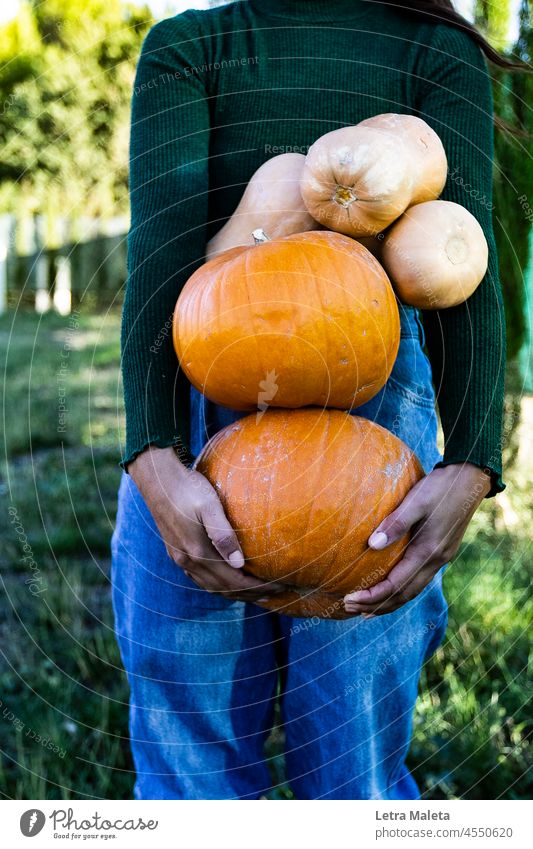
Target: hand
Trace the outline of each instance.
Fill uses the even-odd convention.
[[[395,511],[379,525],[371,536],[368,543],[372,549],[382,550],[411,530],[412,538],[402,558],[385,579],[373,587],[345,595],[345,611],[354,614],[362,614],[365,618],[390,613],[417,596],[431,580],[440,568],[455,556],[470,520],[491,486],[489,475],[474,465],[466,463],[445,466],[434,470],[414,486]]]
[[[225,514],[221,503],[214,489],[205,477],[183,465],[172,448],[149,447],[130,463],[128,471],[139,489],[157,525],[169,555],[203,590],[225,594],[228,598],[253,602],[284,590],[283,585],[263,582],[243,571],[244,557],[236,535]]]

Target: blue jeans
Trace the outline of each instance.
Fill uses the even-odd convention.
[[[112,542],[112,583],[117,636],[130,687],[130,735],[136,770],[135,797],[139,799],[255,799],[267,792],[272,784],[262,749],[272,727],[275,700],[279,696],[285,734],[285,755],[289,783],[297,799],[417,799],[420,793],[405,764],[421,666],[441,642],[446,628],[447,608],[442,591],[442,569],[420,595],[394,613],[366,621],[358,617],[346,621],[304,620],[267,612],[254,605],[230,601],[199,589],[170,559],[146,505],[129,475],[122,475],[116,528]],[[391,377],[379,396],[355,411],[387,427],[416,451],[427,472],[440,460],[436,445],[436,420],[430,367],[422,348],[422,329],[415,309],[403,308],[400,351]],[[209,434],[240,415],[213,405],[193,391],[192,418],[192,449],[198,453]]]

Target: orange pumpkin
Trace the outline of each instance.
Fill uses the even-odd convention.
[[[316,405],[348,409],[366,402],[380,390],[390,375],[398,350],[400,329],[398,308],[394,294],[384,269],[362,245],[342,235],[325,231],[310,231],[249,247],[235,247],[212,259],[194,273],[184,287],[176,305],[173,328],[174,345],[182,367],[192,384],[212,401],[237,410],[252,409],[265,404],[288,408]]]
[[[247,571],[267,581],[276,580],[288,584],[287,592],[268,601],[263,606],[294,616],[320,616],[324,618],[344,618],[343,597],[347,592],[371,586],[383,579],[400,559],[408,541],[407,536],[382,551],[369,550],[367,540],[380,522],[396,508],[423,473],[417,458],[405,444],[386,429],[365,419],[335,410],[271,410],[244,418],[218,432],[207,445],[197,461],[197,469],[209,479],[220,497],[230,522],[235,529],[245,557]]]

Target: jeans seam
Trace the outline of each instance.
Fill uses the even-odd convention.
[[[406,387],[392,376],[390,376],[386,384],[391,384],[394,390],[409,400],[414,404],[424,409],[432,409],[435,405],[435,399],[419,395]]]

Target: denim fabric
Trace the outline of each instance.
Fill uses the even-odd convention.
[[[447,607],[442,591],[442,570],[418,597],[392,614],[365,621],[358,617],[345,621],[302,620],[267,612],[254,605],[232,602],[201,590],[170,560],[148,509],[129,475],[122,475],[117,523],[112,542],[112,583],[117,636],[130,687],[130,735],[136,770],[135,797],[139,799],[254,799],[267,792],[272,784],[262,748],[272,726],[275,700],[279,692],[286,741],[285,750],[289,782],[298,799],[417,799],[420,792],[405,765],[421,666],[441,642],[446,627]],[[436,421],[429,363],[423,351],[422,327],[415,309],[403,308],[400,350],[391,378],[377,397],[356,411],[388,428],[415,450],[427,472],[440,460],[436,445]],[[213,405],[192,391],[192,448],[196,454],[211,434],[240,415]]]

